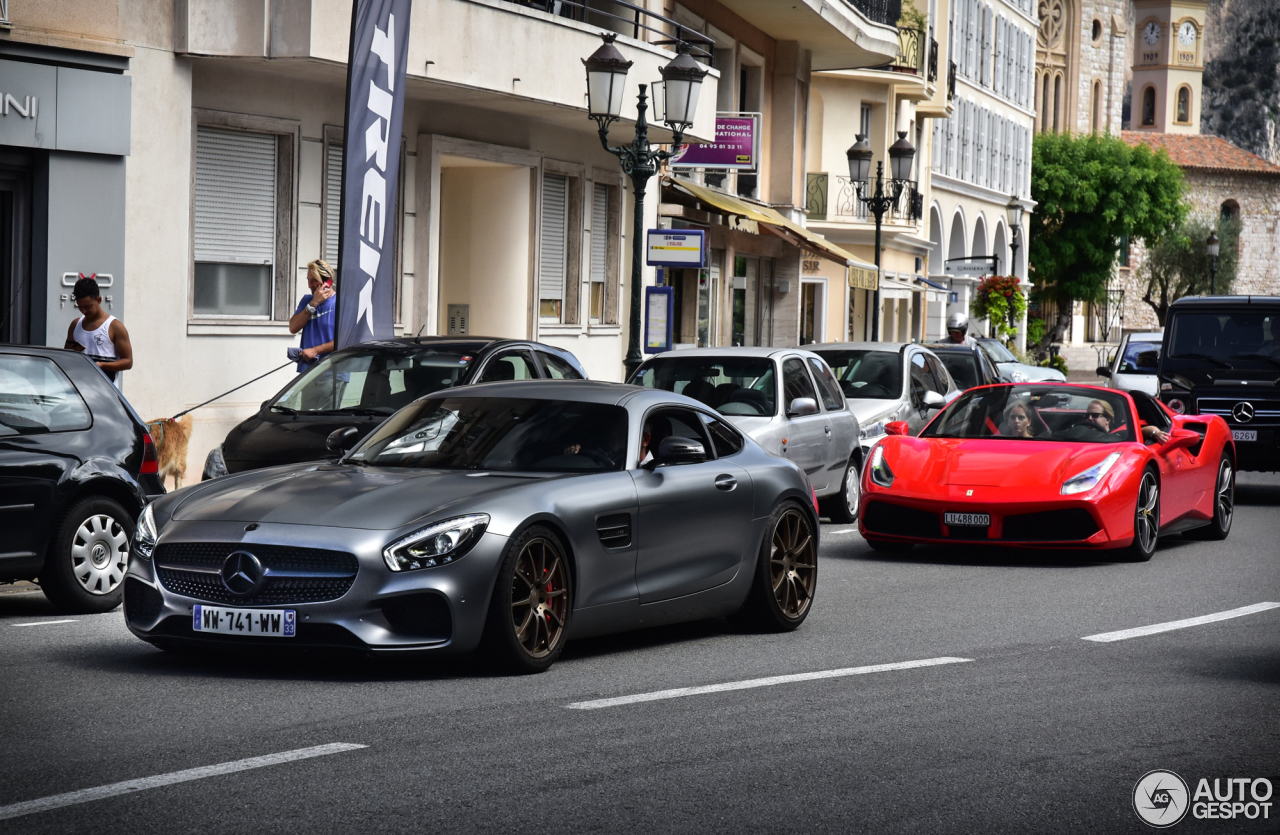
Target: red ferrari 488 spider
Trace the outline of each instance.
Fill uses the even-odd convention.
[[[1149,560],[1160,535],[1179,532],[1202,538],[1223,539],[1229,534],[1234,504],[1235,452],[1231,432],[1221,417],[1204,415],[1177,415],[1146,394],[1083,385],[1044,383],[984,386],[967,391],[936,416],[916,437],[907,436],[905,423],[888,423],[888,435],[873,448],[863,472],[859,530],[875,550],[904,550],[916,543],[977,542],[1004,545],[1082,549],[1123,549],[1126,559]]]

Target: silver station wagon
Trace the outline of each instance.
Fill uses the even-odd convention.
[[[716,410],[768,452],[793,461],[803,468],[818,496],[823,514],[837,522],[849,523],[857,518],[861,464],[858,421],[849,407],[831,370],[819,355],[805,349],[736,347],[681,350],[659,354],[640,365],[629,383],[686,395]]]

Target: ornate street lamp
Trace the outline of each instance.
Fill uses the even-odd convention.
[[[883,161],[877,162],[874,196],[862,196],[869,189],[869,175],[873,152],[865,135],[857,134],[855,144],[846,151],[851,180],[855,186],[857,199],[865,203],[875,219],[875,238],[874,263],[877,269],[877,283],[872,302],[872,341],[880,341],[880,281],[882,220],[885,213],[899,201],[903,191],[909,184],[915,149],[906,138],[906,131],[898,131],[898,139],[889,149],[891,172],[888,195],[884,191]]]
[[[1016,196],[1012,196],[1006,207],[1008,223],[1011,229],[1011,241],[1010,245],[1011,255],[1010,274],[1016,278],[1016,258],[1017,252],[1020,247],[1020,223],[1024,208]]]
[[[609,126],[620,119],[626,75],[633,62],[626,60],[613,44],[617,34],[602,33],[603,44],[588,58],[583,60],[587,72],[589,117],[597,122],[601,145],[609,152],[619,158],[623,172],[631,178],[634,194],[629,347],[623,364],[628,378],[642,362],[640,346],[642,296],[641,292],[644,236],[644,196],[648,180],[656,173],[658,165],[672,156],[670,152],[652,147],[647,138],[647,85],[639,85],[635,137],[630,145],[610,146],[608,142]],[[679,43],[676,58],[660,69],[662,80],[661,119],[673,133],[672,146],[681,144],[683,134],[694,121],[701,84],[707,73],[688,53],[688,45]]]
[[[1211,230],[1206,242],[1207,251],[1211,261],[1210,271],[1211,277],[1210,295],[1216,295],[1216,263],[1220,250],[1220,243],[1215,231]]]

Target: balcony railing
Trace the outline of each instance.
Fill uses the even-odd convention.
[[[695,30],[625,0],[511,0],[518,5],[529,7],[552,15],[602,27],[618,33],[659,45],[684,44],[698,61],[714,68],[714,41]],[[659,34],[659,39],[650,39],[641,33]]]
[[[901,16],[902,0],[844,0],[847,4],[857,10],[872,22],[892,26],[896,25]]]
[[[838,191],[834,204],[835,211],[827,213],[826,220],[859,221],[872,221],[865,202],[861,199],[859,190],[850,178],[836,176],[836,183]],[[884,216],[884,220],[910,225],[917,225],[923,214],[923,195],[918,191],[916,182],[907,182],[901,194]]]
[[[932,83],[936,82],[938,74],[938,44],[936,39],[930,37],[929,42],[929,52],[927,66],[927,79],[928,83]]]
[[[955,98],[955,87],[957,67],[955,61],[949,61],[947,85],[947,100],[950,101]]]
[[[898,27],[899,52],[895,60],[885,65],[881,65],[878,69],[923,76],[925,68],[925,54],[927,41],[924,32],[919,29],[903,27]]]

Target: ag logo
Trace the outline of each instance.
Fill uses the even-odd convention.
[[[1152,770],[1144,775],[1135,785],[1133,795],[1133,807],[1138,816],[1146,823],[1157,828],[1164,828],[1172,826],[1180,822],[1186,814],[1189,806],[1189,793],[1186,783],[1174,772],[1163,770]]]

